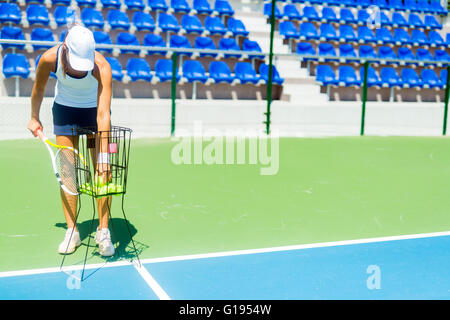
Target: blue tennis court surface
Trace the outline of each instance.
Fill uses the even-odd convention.
[[[85,272],[87,278],[83,281],[77,281],[80,271],[64,272],[13,273],[0,273],[0,299],[158,299],[162,298],[195,300],[290,299],[450,299],[450,235],[445,235],[398,240],[316,246],[297,248],[269,249],[265,252],[243,253],[234,252],[229,254],[194,257],[179,257],[143,260],[143,270],[134,264],[109,265],[99,268],[88,268]]]

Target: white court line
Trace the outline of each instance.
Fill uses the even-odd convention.
[[[445,231],[443,232],[439,232],[415,234],[407,235],[370,238],[327,242],[307,244],[284,246],[266,248],[230,251],[210,253],[186,255],[167,257],[143,259],[140,263],[156,263],[176,261],[210,258],[243,255],[284,251],[328,247],[350,245],[403,240],[426,238],[445,236],[450,236],[450,231]],[[0,272],[0,278],[15,276],[21,276],[48,273],[53,273],[61,271],[59,267],[49,268]],[[84,269],[90,269],[112,267],[134,265],[134,263],[129,261],[118,261],[116,262],[103,263],[86,265]],[[77,270],[81,270],[84,266],[66,266],[64,271]]]
[[[151,275],[145,267],[141,265],[141,266],[134,265],[135,268],[148,285],[158,297],[161,300],[171,300],[169,296],[168,295],[157,282]]]

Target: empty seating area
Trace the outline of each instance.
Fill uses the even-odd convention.
[[[235,18],[233,9],[227,0],[115,0],[76,0],[82,24],[92,30],[97,44],[97,50],[103,53],[110,63],[113,71],[114,85],[114,96],[119,97],[150,97],[169,98],[172,69],[171,52],[161,48],[220,50],[231,51],[224,54],[201,52],[179,52],[177,58],[178,73],[176,77],[183,95],[187,98],[222,98],[253,99],[264,95],[264,87],[268,79],[264,56],[254,54],[261,51],[259,44],[249,38],[249,33],[241,20]],[[73,1],[59,0],[43,1],[37,0],[25,1],[0,2],[0,38],[7,39],[46,41],[63,41],[67,25],[73,18],[73,11],[69,6]],[[44,45],[2,44],[2,64],[5,81],[12,77],[22,77],[31,81],[40,55],[51,46]],[[145,51],[140,48],[100,48],[104,44],[115,44],[125,46],[146,46]],[[284,81],[274,69],[274,82],[281,85]],[[233,86],[233,96],[223,92],[224,85]],[[21,95],[27,95],[30,91],[30,83],[21,88]],[[275,90],[275,98],[279,98],[281,90]],[[52,95],[52,87],[46,94]],[[149,86],[156,90],[148,90]],[[159,48],[147,50],[152,47]]]
[[[317,84],[322,85],[322,92],[327,92],[331,100],[360,100],[364,76],[363,61],[370,61],[370,66],[368,74],[369,100],[394,101],[418,101],[417,89],[420,89],[423,101],[442,101],[446,82],[446,68],[450,61],[450,33],[446,33],[442,25],[443,17],[447,15],[447,8],[443,8],[439,0],[368,0],[364,1],[342,0],[306,1],[296,0],[276,1],[275,19],[277,31],[291,51],[303,56],[302,66],[307,68],[309,75],[315,76]],[[270,2],[265,2],[263,12],[269,23],[272,8]]]

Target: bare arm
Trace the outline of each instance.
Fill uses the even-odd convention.
[[[28,128],[36,137],[36,131],[39,129],[43,129],[42,125],[40,121],[39,113],[45,90],[46,85],[51,71],[54,66],[56,57],[55,48],[52,48],[45,52],[42,56],[37,67],[36,74],[36,78],[33,87],[31,97],[31,118],[28,124]]]

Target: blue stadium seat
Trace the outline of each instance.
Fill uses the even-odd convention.
[[[141,80],[150,82],[152,78],[151,68],[150,67],[146,60],[145,60],[141,58],[130,58],[128,61],[126,69],[127,69],[127,74],[131,79],[132,82],[136,81]]]
[[[362,58],[369,60],[371,59],[369,58],[378,58],[378,57],[373,47],[368,45],[361,45],[359,48],[359,57]]]
[[[422,81],[417,73],[414,69],[410,68],[403,68],[401,71],[401,77],[404,84],[404,87],[422,87]]]
[[[204,83],[208,80],[208,77],[202,64],[197,60],[188,60],[183,63],[183,69],[182,67],[183,77],[187,79],[189,83],[196,81],[198,81]]]
[[[320,43],[318,46],[318,52],[319,56],[323,56],[319,59],[325,62],[339,61],[339,59],[334,48],[331,44],[327,43]],[[323,58],[326,56],[328,58]]]
[[[68,30],[64,29],[61,31],[60,38],[60,42],[62,42],[66,39],[65,38],[67,31]],[[95,37],[95,34],[94,35]]]
[[[51,0],[51,2],[53,5],[62,4],[68,6],[70,5],[71,1],[72,0]]]
[[[355,17],[350,9],[344,8],[340,10],[340,22],[346,24],[356,24],[358,21]]]
[[[118,81],[122,81],[124,75],[122,71],[122,67],[120,63],[117,59],[118,58],[110,57],[105,57],[106,61],[107,60],[111,67],[112,74],[112,78]]]
[[[322,11],[321,22],[326,23],[334,23],[339,22],[339,20],[336,15],[335,11],[330,7],[323,7]]]
[[[243,51],[252,52],[262,52],[262,50],[257,41],[253,41],[248,39],[244,39],[243,43],[242,48]],[[250,59],[264,59],[264,55],[260,55],[250,54],[248,55]]]
[[[231,5],[230,4],[227,0],[215,0],[214,11],[218,13],[221,16],[232,16],[234,15],[234,11]]]
[[[345,61],[345,58],[356,58],[357,56],[355,51],[352,45],[348,44],[341,44],[339,47],[339,55],[341,59],[341,61]],[[355,60],[351,61],[354,62],[354,61]]]
[[[105,21],[102,15],[98,10],[91,8],[86,8],[82,10],[81,15],[81,19],[84,25],[89,28],[90,27],[96,27],[102,29],[103,29]]]
[[[15,3],[0,3],[0,23],[5,23],[10,22],[16,24],[20,24],[21,20],[21,12],[19,6]]]
[[[268,65],[264,63],[260,65],[259,70],[259,74],[261,79],[268,83],[269,79],[269,65]],[[272,69],[272,83],[274,83],[278,85],[282,85],[284,81],[284,79],[280,77],[279,73],[275,66],[273,64]]]
[[[378,50],[378,54],[380,59],[385,59],[383,60],[390,59],[398,59],[398,58],[394,51],[391,47],[387,46],[380,46]],[[383,63],[390,64],[392,64],[392,62],[389,62],[383,61]]]
[[[429,0],[417,0],[417,5],[419,8],[421,12],[425,13],[429,13],[430,11],[430,7]]]
[[[151,34],[146,34],[143,40],[143,46],[154,47],[166,47],[166,43],[161,35]],[[155,54],[166,55],[167,51],[148,51],[148,54]]]
[[[314,48],[310,43],[306,42],[301,42],[297,44],[296,52],[300,55],[306,55],[315,56],[316,54],[316,52]],[[302,58],[303,61],[315,61],[318,59],[312,58]]]
[[[52,31],[50,29],[38,28],[34,28],[31,33],[31,40],[36,41],[55,41]],[[34,50],[42,50],[40,49],[46,50],[52,47],[52,45],[33,45]]]
[[[386,14],[385,12],[381,11],[379,11],[375,16],[376,21],[378,21],[379,22],[381,26],[392,26],[393,24],[393,23]]]
[[[409,48],[405,47],[402,47],[398,48],[398,58],[405,61],[405,62],[402,62],[401,65],[413,65],[416,63],[412,62],[407,62],[406,61],[411,60],[416,60],[416,58],[412,51]]]
[[[204,32],[204,28],[201,22],[197,16],[185,14],[182,18],[181,20],[181,24],[182,28],[187,32],[185,33],[192,33],[201,34]]]
[[[447,69],[442,69],[440,73],[440,78],[444,85],[448,84],[447,83],[447,78],[448,76]]]
[[[172,71],[173,63],[171,59],[161,59],[156,62],[155,67],[155,76],[158,77],[160,82],[164,82],[173,80],[172,79],[173,73]],[[178,67],[177,66],[175,77],[177,83],[180,80],[181,76],[178,71]]]
[[[300,37],[300,33],[291,21],[284,21],[279,24],[279,32],[281,36],[285,39],[297,39]]]
[[[329,24],[321,24],[320,27],[320,39],[323,41],[337,41],[340,39],[339,38],[333,25]]]
[[[116,40],[116,44],[120,45],[131,46],[140,46],[140,44],[138,39],[135,34],[125,33],[127,32],[122,32],[117,35]],[[139,50],[135,49],[120,49],[121,54],[126,53],[132,53],[137,55],[139,54]]]
[[[450,63],[450,56],[445,50],[441,50],[439,49],[435,51],[435,61],[437,62],[438,66],[440,66],[445,63]]]
[[[26,58],[23,54],[13,54],[9,53],[4,56],[3,61],[3,73],[6,79],[7,78],[16,76],[24,78],[28,78],[30,71],[30,66]]]
[[[196,37],[194,47],[198,49],[211,50],[217,50],[217,49],[212,39],[208,37]],[[217,55],[217,53],[200,53],[200,57],[204,57],[209,56],[216,57]]]
[[[425,28],[426,26],[419,16],[415,13],[410,13],[408,20],[410,27],[417,28]]]
[[[0,38],[2,39],[21,40],[25,40],[25,37],[23,33],[21,28],[12,26],[5,26],[1,29],[0,34]],[[1,45],[4,51],[8,48],[16,48],[20,50],[24,50],[25,46],[24,44],[12,44],[2,43]]]
[[[383,10],[384,9],[389,9],[389,5],[387,1],[388,0],[373,0],[372,3],[373,5],[378,7]]]
[[[97,1],[98,0],[76,0],[76,2],[79,8],[80,7],[85,7],[83,6],[92,7],[96,7]]]
[[[402,27],[408,27],[409,25],[409,24],[403,14],[398,12],[394,12],[392,16],[392,24],[395,28]]]
[[[230,69],[226,63],[222,61],[212,61],[209,66],[209,77],[213,79],[215,83],[219,83],[223,82],[228,83],[232,83],[235,79],[235,78],[232,74]]]
[[[240,20],[230,17],[228,20],[227,25],[228,29],[233,35],[234,36],[242,36],[246,37],[250,34],[249,33],[246,29],[244,23]]]
[[[450,44],[450,33],[447,33],[446,36],[446,41],[448,47]]]
[[[421,72],[421,77],[424,89],[425,88],[444,88],[445,85],[437,75],[434,70],[428,69],[423,69]]]
[[[447,10],[443,8],[440,2],[440,0],[430,0],[430,11],[436,14],[441,14],[439,15],[447,14]]]
[[[107,32],[99,31],[93,31],[94,41],[95,39],[96,44],[112,44],[112,41],[108,33]],[[98,48],[96,45],[96,50],[99,51],[103,52],[112,53],[113,51],[113,49],[107,48]]]
[[[396,29],[394,29],[394,40],[396,45],[409,45],[413,44],[413,43],[410,36],[406,30],[399,28]]]
[[[432,66],[435,64],[433,55],[426,49],[424,48],[418,48],[416,52],[416,58],[419,62],[420,60],[419,66]],[[431,63],[427,63],[421,62],[424,61],[434,61]]]
[[[430,44],[429,41],[428,37],[426,35],[423,31],[417,29],[413,29],[411,34],[411,38],[412,42],[415,46],[427,46]]]
[[[191,8],[186,0],[171,0],[171,8],[177,13],[189,13],[191,10]]]
[[[340,41],[343,42],[357,42],[357,38],[356,34],[355,34],[352,26],[350,25],[340,25],[339,29],[339,33]]]
[[[376,35],[377,43],[380,44],[394,44],[395,42],[394,38],[391,32],[391,31],[386,28],[377,28],[376,31]]]
[[[319,39],[319,35],[317,30],[315,26],[311,23],[310,22],[306,22],[301,24],[299,29],[300,33],[300,39],[303,40],[317,40]]]
[[[362,26],[358,27],[358,42],[361,43],[372,43],[377,42],[377,40],[375,36],[371,30],[366,26]]]
[[[283,12],[283,16],[288,18],[290,20],[301,20],[302,16],[297,9],[297,7],[293,4],[288,4],[284,6]]]
[[[192,47],[187,37],[178,35],[172,35],[170,39],[170,47],[173,48],[186,48],[191,49]],[[185,55],[190,57],[194,53],[190,52],[177,52],[178,55]]]
[[[442,24],[440,24],[434,16],[430,15],[426,15],[424,21],[424,23],[426,27],[426,29],[442,29]]]
[[[207,16],[205,20],[205,27],[207,31],[211,34],[218,34],[222,35],[226,34],[227,30],[219,17],[217,17]]]
[[[338,82],[340,86],[360,86],[362,81],[358,78],[354,68],[350,66],[339,66],[338,73]]]
[[[119,10],[113,9],[108,12],[107,18],[108,22],[112,29],[120,29],[127,30],[129,29],[131,25],[128,17],[126,13]]]
[[[221,38],[219,42],[219,50],[235,51],[239,51],[241,50],[239,46],[236,42],[234,38]],[[227,58],[232,58],[230,57],[239,58],[241,57],[241,54],[225,54],[224,57]]]
[[[153,18],[150,13],[145,13],[142,11],[136,11],[133,16],[132,21],[133,19],[133,23],[138,31],[148,30],[149,31],[154,31],[156,27],[155,22]]]
[[[271,3],[265,3],[264,8],[264,15],[268,18],[270,19],[271,13]],[[282,18],[282,15],[278,7],[279,6],[275,6],[275,18],[278,19]]]
[[[49,16],[47,9],[44,5],[32,4],[31,4],[27,7],[26,11],[27,19],[30,25],[32,25],[36,24],[41,25],[48,26],[50,21]]]
[[[403,82],[401,78],[398,75],[396,71],[393,67],[384,67],[386,68],[381,68],[380,73],[381,83],[382,81],[383,86],[390,87],[390,88],[395,87],[403,87]]]
[[[378,87],[382,87],[382,82],[380,78],[378,76],[375,69],[373,67],[369,66],[367,72],[367,86],[370,87],[374,87],[372,86]],[[363,84],[364,78],[364,67],[361,67],[360,69],[360,73],[361,85]]]
[[[164,32],[175,32],[175,33],[179,32],[181,28],[178,22],[178,21],[174,15],[166,14],[167,13],[162,13],[160,14],[159,15],[158,21],[158,25],[162,30]]]
[[[205,14],[210,15],[213,11],[208,1],[209,0],[194,0],[193,3],[193,8],[197,13],[198,14]]]
[[[369,13],[364,9],[360,9],[357,13],[357,24],[362,26],[363,25],[367,25],[367,24],[372,22],[373,19]]]
[[[103,7],[104,8],[111,8],[120,9],[122,3],[121,0],[100,0]]]
[[[338,85],[338,81],[334,72],[332,68],[328,65],[318,65],[316,69],[316,80],[320,85],[325,86],[331,85],[336,86]]]
[[[388,4],[390,8],[396,10],[400,11],[404,11],[406,10],[402,0],[388,0]]]
[[[303,9],[302,21],[320,21],[321,19],[318,13],[314,7],[312,6],[306,6]]]
[[[243,84],[248,83],[256,84],[259,82],[260,78],[250,63],[246,62],[237,62],[235,65],[235,75],[238,80]]]
[[[124,3],[127,8],[127,9],[131,10],[135,9],[136,10],[144,10],[145,6],[144,0],[124,0]]]
[[[54,12],[54,17],[55,21],[58,26],[65,26],[67,23],[67,15],[68,7],[64,6],[57,6]]]
[[[420,8],[419,8],[416,0],[404,0],[405,7],[407,11],[414,12],[419,12],[420,10]]]
[[[152,11],[161,11],[165,12],[168,10],[168,6],[165,0],[148,0],[148,3]]]

